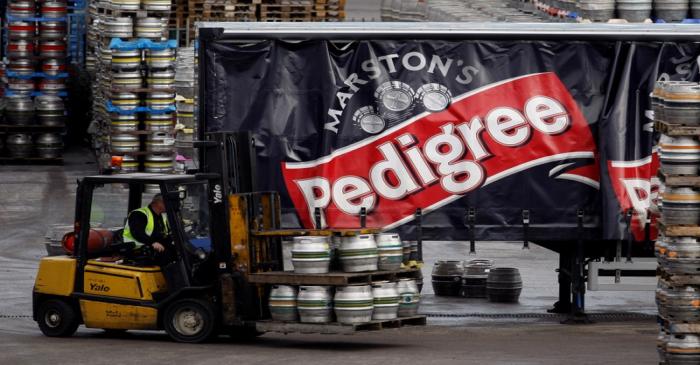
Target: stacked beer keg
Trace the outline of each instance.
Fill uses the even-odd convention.
[[[182,164],[178,166],[178,170],[184,170],[196,167],[196,159],[195,150],[192,143],[196,132],[195,114],[195,52],[194,47],[182,47],[178,49],[177,56],[175,74],[175,88],[177,97],[177,112],[176,137],[175,139],[177,154],[183,157]]]
[[[94,146],[101,156],[102,168],[108,168],[111,161],[122,160],[121,172],[144,171],[148,172],[169,173],[174,172],[175,150],[174,136],[175,124],[175,45],[168,41],[168,19],[171,7],[171,1],[110,0],[92,3],[89,10],[88,31],[87,68],[93,79],[93,118],[95,122]]]
[[[658,351],[663,364],[681,364],[700,363],[700,275],[700,190],[700,85],[694,82],[674,81],[658,81],[655,86],[651,99],[656,127],[661,133],[658,147],[661,165],[659,175],[661,182],[659,208],[661,216],[659,223],[659,236],[657,240],[655,250],[659,263],[659,280],[656,296],[661,326],[658,342]]]
[[[416,316],[421,296],[415,278],[400,278],[396,280],[384,280],[363,284],[340,286],[301,286],[275,285],[271,288],[269,306],[272,319],[278,321],[310,323],[324,323],[337,322],[343,324],[367,323],[373,320],[392,320],[398,318]],[[374,273],[395,272],[401,268],[403,261],[403,244],[398,234],[387,234],[349,236],[334,240],[326,236],[307,236],[295,237],[292,252],[292,261],[295,273],[321,275],[330,273],[333,255],[338,255],[342,271],[349,273]],[[333,241],[341,243],[336,250],[332,249]]]
[[[62,156],[63,143],[61,135],[65,127],[66,115],[64,98],[67,97],[65,81],[68,75],[65,64],[67,55],[66,38],[67,34],[66,19],[69,5],[63,0],[46,0],[39,2],[32,0],[10,0],[7,7],[7,20],[5,73],[7,77],[6,100],[7,105],[5,123],[19,129],[32,125],[36,133],[32,134],[20,133],[10,133],[4,141],[10,158],[29,158],[56,159]]]

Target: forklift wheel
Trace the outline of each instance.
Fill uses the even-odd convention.
[[[38,325],[43,334],[50,337],[67,337],[73,335],[76,331],[79,325],[79,316],[73,307],[63,300],[57,299],[50,299],[41,304],[37,311]]]
[[[214,332],[215,326],[215,316],[210,304],[204,300],[187,298],[175,301],[167,308],[164,318],[164,326],[166,331],[171,338],[177,342],[190,343],[197,343],[202,342],[211,337]]]

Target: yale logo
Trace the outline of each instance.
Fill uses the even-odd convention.
[[[90,283],[90,290],[92,291],[96,291],[109,292],[110,290],[111,289],[107,286],[103,284]]]
[[[215,204],[219,204],[222,203],[223,200],[222,191],[221,185],[217,184],[214,187],[213,192],[214,190],[214,202]]]

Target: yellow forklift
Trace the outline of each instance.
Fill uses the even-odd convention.
[[[76,199],[74,242],[69,255],[42,257],[33,292],[33,317],[46,336],[71,336],[82,323],[89,328],[100,328],[110,332],[130,330],[165,330],[174,341],[196,343],[222,333],[237,338],[250,338],[260,335],[262,331],[309,332],[302,323],[295,328],[288,323],[271,323],[267,303],[269,292],[266,284],[315,285],[342,285],[403,277],[419,277],[417,268],[391,272],[350,274],[338,273],[297,275],[283,271],[282,239],[289,236],[312,235],[349,235],[373,233],[377,230],[363,228],[344,230],[281,230],[280,201],[276,192],[251,192],[255,185],[252,143],[250,134],[217,133],[208,135],[206,141],[195,142],[200,152],[200,169],[196,173],[184,175],[149,174],[143,173],[89,176],[79,180]],[[164,267],[154,266],[148,252],[142,258],[125,255],[129,247],[119,241],[119,232],[129,212],[148,203],[149,196],[157,192],[163,196],[176,259]],[[318,331],[324,333],[341,333],[425,324],[425,317],[419,316],[383,323],[372,323],[361,326],[328,326]]]

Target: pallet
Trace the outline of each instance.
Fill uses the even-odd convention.
[[[700,135],[700,126],[689,126],[678,124],[674,124],[663,121],[657,120],[654,123],[655,129],[664,134],[671,136],[695,136]]]
[[[668,225],[664,224],[662,220],[657,220],[657,226],[660,232],[662,232],[665,236],[670,237],[690,236],[691,237],[700,237],[700,226],[692,225]]]
[[[311,334],[352,334],[360,332],[376,331],[388,329],[394,329],[407,326],[425,326],[427,321],[425,316],[415,316],[411,317],[406,317],[389,320],[378,320],[360,324],[343,324],[337,323],[319,324],[288,322],[262,321],[256,322],[256,330],[263,332],[294,333]]]
[[[700,176],[692,175],[671,175],[665,174],[660,169],[657,175],[660,180],[664,182],[666,186],[673,186],[696,187],[700,187]]]
[[[250,283],[263,284],[302,285],[320,285],[341,286],[353,284],[363,284],[368,285],[374,282],[381,281],[395,281],[401,278],[410,278],[415,279],[419,278],[421,274],[420,269],[403,269],[395,271],[380,271],[357,273],[333,272],[325,274],[300,274],[292,272],[286,272],[280,271],[256,273],[250,274],[248,279]]]

